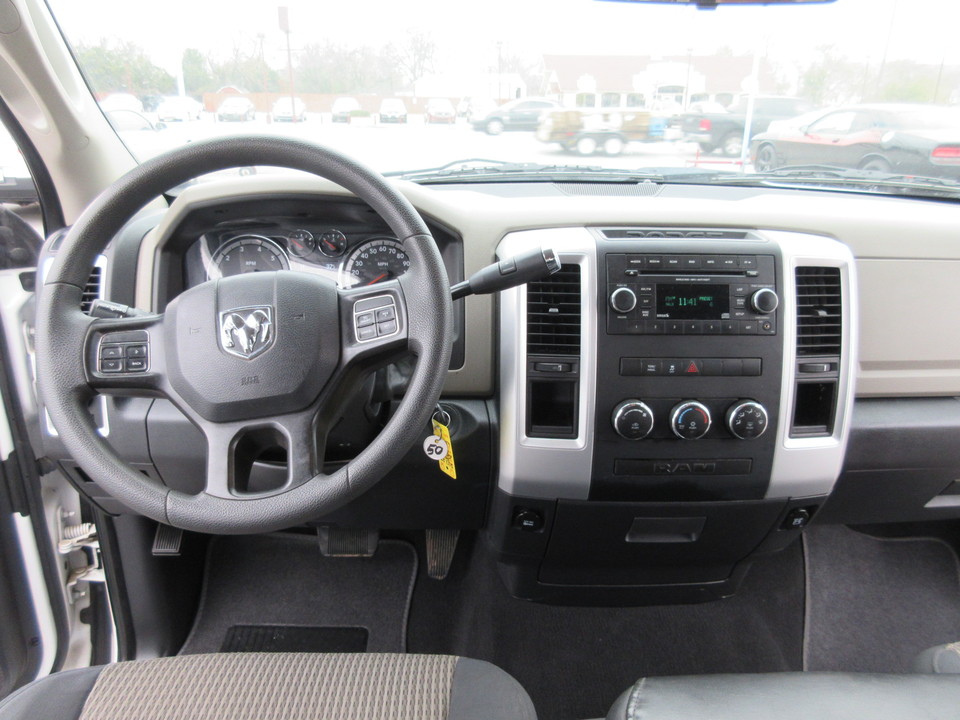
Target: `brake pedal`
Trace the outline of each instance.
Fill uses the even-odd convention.
[[[372,557],[376,550],[379,540],[379,530],[320,527],[317,531],[319,548],[321,553],[324,557]]]
[[[456,529],[426,529],[426,548],[428,576],[433,579],[441,580],[445,579],[449,572],[457,546],[460,531]]]

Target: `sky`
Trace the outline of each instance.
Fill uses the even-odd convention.
[[[291,43],[294,49],[312,43],[336,42],[377,47],[402,40],[409,30],[427,31],[438,45],[437,66],[451,72],[495,69],[499,42],[504,54],[621,54],[662,55],[709,54],[723,46],[739,54],[758,51],[784,66],[809,64],[822,45],[833,45],[853,58],[868,58],[873,64],[905,57],[929,64],[960,64],[960,43],[956,43],[956,29],[960,24],[960,3],[944,0],[837,0],[833,3],[778,6],[728,6],[705,12],[690,6],[602,0],[485,0],[484,4],[442,0],[352,0],[348,2],[325,0],[287,0],[241,4],[218,0],[170,0],[148,4],[126,0],[48,0],[71,42],[96,42],[103,37],[126,37],[140,44],[157,63],[172,71],[183,48],[196,47],[223,57],[236,45],[250,45],[262,32],[268,61],[278,68],[285,66],[285,38],[278,26],[277,4],[288,5],[292,28]]]

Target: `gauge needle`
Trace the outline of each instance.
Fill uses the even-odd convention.
[[[329,241],[330,240],[322,239],[323,243],[331,249],[335,250],[337,249],[336,245]]]
[[[378,282],[387,276],[387,273],[383,273],[377,277],[366,284],[369,286]]]

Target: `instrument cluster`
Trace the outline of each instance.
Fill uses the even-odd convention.
[[[399,277],[410,267],[410,260],[399,241],[390,235],[328,227],[306,228],[302,227],[278,228],[276,223],[259,228],[213,231],[203,234],[188,252],[186,273],[188,286],[194,286],[207,280],[245,273],[290,270],[327,275],[341,287],[346,288],[372,285]]]

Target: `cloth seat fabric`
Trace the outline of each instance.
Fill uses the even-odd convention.
[[[530,697],[510,675],[486,662],[450,656],[382,654],[237,653],[181,656],[123,663],[55,674],[24,687],[0,703],[0,720],[265,720],[535,720],[536,716]]]

